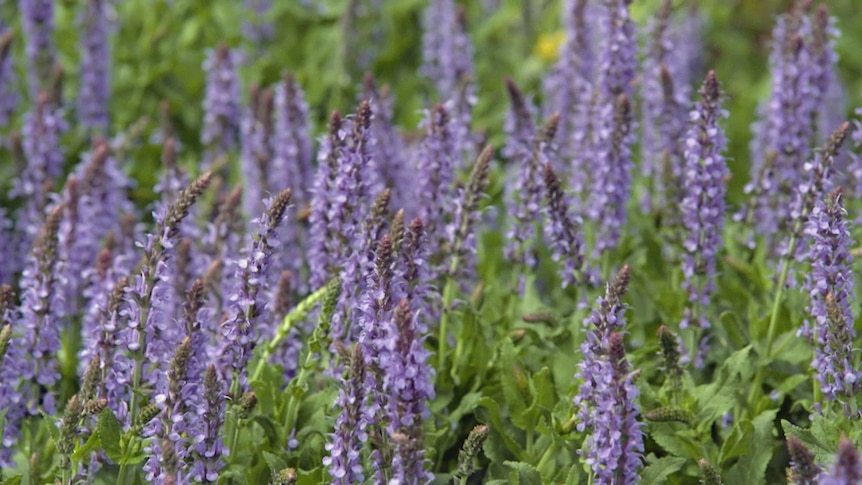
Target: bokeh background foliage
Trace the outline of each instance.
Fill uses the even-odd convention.
[[[144,117],[150,121],[146,128],[155,134],[162,100],[169,104],[172,124],[187,153],[198,153],[204,83],[203,61],[206,51],[222,42],[243,49],[246,60],[242,70],[245,86],[275,84],[284,68],[293,72],[305,88],[318,134],[330,110],[352,111],[364,72],[372,72],[380,84],[389,84],[396,95],[396,121],[400,126],[417,127],[421,108],[433,101],[431,85],[416,74],[421,61],[421,14],[427,2],[420,0],[278,0],[269,14],[276,27],[274,40],[264,48],[248,44],[241,32],[241,2],[234,0],[124,0],[115,3],[115,16],[124,19],[112,36],[112,131],[123,131]],[[498,135],[508,103],[502,78],[508,74],[530,94],[539,98],[542,77],[552,64],[557,44],[563,39],[560,20],[561,0],[464,0],[475,52],[479,96],[474,125]],[[764,99],[770,86],[767,62],[769,38],[775,15],[791,8],[792,0],[678,0],[677,4],[694,4],[704,13],[705,65],[716,70],[729,99],[726,105],[733,121],[727,124],[730,162],[734,177],[729,186],[731,203],[738,201],[748,174],[748,142],[757,99]],[[862,55],[862,37],[857,33],[862,22],[862,10],[856,0],[826,1],[843,34],[838,42],[840,76],[846,87],[851,107],[860,105],[862,89]],[[78,26],[75,16],[83,0],[58,0],[55,38],[67,76],[64,88],[71,99],[77,90]],[[145,188],[155,182],[158,144],[143,144],[138,158],[134,174]],[[656,9],[660,0],[636,0],[631,8],[641,27]],[[2,6],[4,19],[16,18],[17,2],[8,1]],[[23,44],[16,44],[16,54],[23,57]],[[144,166],[140,160],[152,160],[153,166]]]

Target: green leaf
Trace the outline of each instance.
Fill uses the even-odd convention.
[[[728,337],[732,343],[741,348],[746,346],[750,340],[736,313],[730,311],[726,311],[721,314],[719,318],[722,327],[727,333]]]
[[[579,485],[581,477],[581,473],[579,465],[572,465],[569,469],[566,479],[565,485]]]
[[[74,452],[72,456],[73,460],[83,462],[88,459],[90,454],[97,451],[101,448],[101,442],[98,430],[92,433],[85,443],[79,446]]]
[[[23,476],[19,474],[20,475],[15,475],[5,479],[2,483],[4,484],[2,485],[20,485],[22,481]]]
[[[274,477],[282,470],[288,467],[287,463],[278,456],[272,453],[268,452],[264,450],[263,455],[264,459],[269,467],[272,476]]]
[[[724,475],[725,483],[762,483],[768,465],[772,457],[775,441],[773,436],[774,422],[778,410],[771,409],[762,413],[752,420],[753,432],[748,434],[750,452],[740,457],[738,462]]]
[[[504,465],[512,469],[511,473],[517,475],[517,483],[528,485],[542,485],[543,483],[541,476],[537,469],[533,466],[527,463],[510,461],[505,461]]]
[[[641,485],[664,484],[668,477],[682,468],[687,461],[684,457],[668,457],[660,458],[645,467],[641,474]]]
[[[121,445],[122,430],[119,422],[110,408],[105,408],[99,415],[97,423],[97,432],[99,435],[102,448],[105,452],[108,458],[117,463],[123,462],[123,455]]]
[[[683,457],[694,461],[703,456],[703,449],[700,440],[693,439],[691,431],[678,431],[679,425],[672,425],[660,423],[654,423],[651,427],[652,431],[650,436],[657,444],[670,453],[679,457]]]
[[[733,428],[730,435],[723,443],[719,457],[719,463],[724,463],[728,460],[735,457],[744,456],[751,452],[751,438],[755,431],[754,426],[750,420],[743,420],[736,423]]]
[[[279,435],[276,423],[268,416],[257,414],[251,418],[251,421],[258,424],[263,430],[268,439],[273,446],[278,447],[280,442]]]
[[[517,364],[517,357],[515,349],[511,339],[506,339],[503,344],[500,350],[499,369],[499,373],[504,399],[509,411],[512,422],[523,429],[525,427],[521,417],[527,406],[522,392],[519,388],[518,375],[523,376],[524,371]]]
[[[501,419],[500,415],[499,402],[488,397],[483,397],[477,404],[477,408],[483,408],[487,410],[488,421],[491,428],[491,433],[499,435],[506,447],[514,456],[519,457],[522,451],[519,445],[507,431]],[[486,444],[493,439],[490,437],[486,440]]]

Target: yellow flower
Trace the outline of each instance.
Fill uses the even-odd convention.
[[[557,32],[541,34],[534,48],[534,53],[540,58],[548,62],[552,62],[557,59],[560,47],[565,41],[566,36],[563,30],[555,31]]]

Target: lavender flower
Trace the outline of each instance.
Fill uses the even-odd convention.
[[[641,423],[637,420],[641,410],[635,400],[640,393],[633,382],[638,372],[631,372],[626,359],[622,332],[613,332],[608,335],[605,345],[603,360],[598,361],[596,369],[599,373],[594,376],[596,385],[593,396],[595,403],[587,423],[591,431],[584,444],[586,449],[582,453],[586,455],[586,463],[592,467],[599,484],[636,483],[640,478],[639,471],[642,465],[644,447]]]
[[[346,142],[346,134],[344,128],[344,122],[338,112],[333,112],[330,118],[328,136],[321,139],[320,147],[318,155],[318,169],[315,177],[314,190],[311,203],[311,212],[309,217],[310,229],[310,246],[308,250],[309,265],[311,270],[310,281],[311,287],[317,288],[321,286],[334,275],[334,268],[338,254],[331,252],[332,246],[330,240],[336,236],[337,232],[331,230],[330,218],[339,213],[332,210],[334,204],[332,196],[338,171],[338,154]]]
[[[14,115],[18,104],[19,96],[17,90],[17,81],[14,68],[14,58],[11,49],[14,38],[14,32],[5,28],[0,21],[0,60],[0,129],[5,129]]]
[[[634,25],[630,17],[629,6],[631,0],[604,0],[599,21],[601,35],[597,51],[597,78],[593,87],[592,102],[592,112],[586,114],[592,125],[581,135],[586,137],[587,145],[573,162],[573,174],[591,173],[591,187],[585,213],[590,220],[601,222],[595,238],[594,257],[618,245],[627,215],[626,206],[630,194],[634,130],[630,104],[633,93],[633,84],[637,63],[637,45]],[[579,195],[582,183],[576,180],[572,186]]]
[[[843,402],[855,395],[861,384],[862,373],[854,366],[853,343],[856,334],[853,326],[854,318],[851,309],[854,283],[849,250],[851,239],[840,198],[840,190],[835,190],[824,200],[818,200],[805,226],[805,233],[811,237],[808,255],[812,267],[805,284],[810,296],[808,312],[812,320],[805,322],[799,333],[811,341],[815,348],[815,358],[812,366],[816,371],[824,396],[829,399],[838,399]]]
[[[194,431],[193,448],[192,456],[194,460],[188,477],[199,483],[218,483],[219,471],[224,465],[223,455],[224,451],[223,437],[221,431],[225,418],[225,394],[227,390],[219,377],[215,365],[209,365],[205,371],[203,380],[204,400],[198,411],[200,419],[195,422],[193,426]]]
[[[145,433],[151,437],[148,449],[150,456],[144,467],[148,480],[155,483],[168,483],[183,472],[180,462],[184,462],[189,454],[188,444],[184,436],[191,431],[189,427],[197,417],[191,408],[198,404],[199,393],[203,379],[203,336],[200,332],[201,322],[211,318],[207,311],[203,309],[203,282],[199,278],[192,285],[188,292],[184,292],[184,318],[185,336],[173,352],[173,356],[166,370],[167,375],[166,386],[155,389],[155,402],[160,404],[161,412],[158,419],[149,424]]]
[[[378,179],[380,186],[390,187],[394,189],[413,186],[413,180],[410,174],[410,168],[404,161],[408,156],[402,139],[394,122],[394,95],[387,84],[377,89],[372,74],[366,74],[363,89],[362,98],[370,101],[374,116],[372,122],[372,136],[375,141],[373,148],[374,152],[373,156],[377,168],[380,173]],[[416,204],[416,198],[406,190],[394,190],[393,195],[393,206],[413,209]]]
[[[683,147],[681,143],[685,133],[692,75],[684,59],[674,58],[675,50],[693,39],[680,38],[681,30],[672,20],[672,0],[664,0],[652,23],[647,52],[643,66],[644,120],[642,124],[643,136],[641,172],[648,177],[652,177],[652,193],[647,193],[642,204],[644,210],[650,210],[655,202],[661,208],[672,209],[679,201],[678,188],[682,186]]]
[[[48,202],[48,188],[62,173],[65,156],[60,143],[60,137],[67,127],[61,112],[51,101],[48,92],[42,91],[33,109],[25,115],[24,126],[22,130],[22,147],[27,166],[13,189],[13,195],[24,199],[25,203],[19,222],[25,234],[25,246],[35,237],[42,220],[42,214]]]
[[[461,189],[452,219],[445,229],[447,247],[449,248],[448,265],[444,270],[446,275],[465,284],[473,279],[475,268],[476,238],[475,226],[479,216],[479,203],[485,195],[493,153],[493,148],[489,144],[482,151],[477,159],[466,187]]]
[[[27,71],[29,88],[31,99],[36,99],[40,91],[49,87],[45,83],[51,79],[51,71],[54,65],[56,55],[54,43],[52,38],[54,27],[54,0],[19,0],[19,7],[22,14],[22,21],[27,41],[26,55],[28,63]]]
[[[17,367],[17,378],[25,409],[10,408],[6,419],[15,424],[25,415],[38,415],[41,409],[49,415],[57,411],[53,387],[61,378],[56,358],[61,347],[60,340],[60,322],[64,315],[62,292],[57,290],[64,282],[56,276],[62,273],[57,266],[58,239],[57,235],[64,210],[60,204],[50,212],[29,256],[21,279],[22,299],[20,310],[20,318],[16,325],[16,333],[21,336],[15,339],[12,347],[16,353],[10,356]]]
[[[580,219],[571,214],[569,203],[558,179],[552,168],[550,163],[544,163],[544,186],[547,202],[545,232],[551,246],[554,262],[563,263],[563,269],[561,273],[563,287],[576,286],[583,280],[584,260],[584,245],[581,232],[579,231]]]
[[[747,215],[742,215],[750,224],[756,217],[758,233],[764,234],[769,244],[774,244],[773,237],[778,231],[786,229],[793,219],[790,213],[795,189],[803,180],[801,169],[810,152],[815,131],[813,123],[819,101],[824,94],[814,80],[826,75],[813,57],[812,46],[812,29],[805,2],[799,2],[790,13],[778,18],[773,33],[773,45],[770,61],[772,73],[772,92],[768,103],[761,108],[759,121],[754,125],[755,136],[752,142],[752,182],[746,186],[745,192],[752,196],[752,206],[747,208]]]
[[[272,40],[275,32],[273,23],[269,20],[266,17],[272,7],[272,0],[243,0],[243,6],[245,10],[245,18],[242,25],[242,31],[247,40],[258,47],[265,42]]]
[[[310,189],[313,183],[312,150],[312,143],[309,137],[310,126],[309,111],[302,88],[291,73],[285,71],[282,82],[275,89],[275,122],[274,156],[272,170],[272,179],[289,184],[294,196],[294,201],[302,207],[310,201]]]
[[[579,152],[586,147],[590,130],[593,83],[595,72],[597,41],[593,26],[597,23],[599,11],[595,2],[584,0],[566,0],[563,4],[563,15],[566,39],[560,49],[558,61],[545,80],[544,85],[546,100],[544,114],[547,118],[557,111],[561,116],[555,142],[560,148],[561,159],[575,163]],[[584,177],[575,170],[571,175],[573,180],[573,189],[579,195],[584,188]]]
[[[799,439],[792,435],[788,435],[786,441],[788,452],[790,456],[790,470],[788,482],[798,485],[816,485],[818,482],[818,477],[822,472],[820,468],[816,463],[814,454],[809,451]]]
[[[513,263],[521,265],[522,269],[515,269],[519,272],[518,281],[518,292],[523,294],[525,281],[522,270],[533,270],[537,264],[535,241],[536,224],[541,218],[543,187],[542,167],[547,164],[549,168],[555,158],[555,147],[552,143],[559,121],[559,115],[553,115],[535,135],[530,135],[530,148],[526,151],[522,150],[517,161],[519,165],[516,179],[509,197],[510,203],[509,211],[514,217],[513,223],[507,234],[508,244],[505,250],[508,259]]]
[[[420,72],[433,81],[441,100],[453,100],[459,98],[459,86],[469,81],[473,75],[472,54],[472,47],[465,28],[463,11],[459,11],[455,0],[432,0],[424,13],[423,22],[424,29],[423,40],[423,64]]]
[[[262,210],[261,204],[266,195],[271,189],[268,176],[273,158],[272,136],[274,127],[272,117],[274,105],[273,91],[269,89],[262,90],[252,87],[250,106],[243,111],[241,123],[241,154],[240,161],[245,180],[244,197],[244,208],[247,215],[256,214]]]
[[[682,286],[687,291],[690,300],[679,328],[687,328],[691,323],[705,329],[711,326],[704,313],[710,302],[711,294],[715,291],[716,255],[721,246],[726,208],[725,203],[726,183],[729,173],[723,154],[726,143],[723,129],[719,125],[720,120],[728,115],[720,107],[720,87],[714,71],[709,71],[700,91],[702,101],[697,104],[691,115],[692,122],[685,141],[685,164],[683,197],[681,202],[682,222],[686,232],[682,247],[686,252],[682,264],[684,280]]]
[[[355,345],[350,360],[349,376],[343,381],[343,386],[339,392],[336,405],[340,410],[335,426],[335,430],[330,441],[325,446],[328,455],[323,458],[323,464],[327,469],[335,484],[351,484],[364,482],[364,475],[362,461],[362,452],[363,444],[368,440],[367,423],[362,417],[365,392],[364,384],[367,370],[364,361],[362,345]]]
[[[239,138],[240,109],[238,105],[240,97],[239,79],[236,70],[237,59],[235,55],[226,45],[222,44],[215,50],[209,52],[203,67],[207,74],[206,91],[204,103],[204,123],[201,142],[209,148],[208,159],[210,164],[217,157],[235,148]]]
[[[417,325],[416,315],[412,313],[409,301],[405,299],[400,301],[394,311],[394,334],[387,339],[386,353],[388,358],[381,360],[381,364],[385,369],[384,389],[388,397],[389,433],[392,440],[395,444],[395,450],[392,462],[392,479],[400,483],[425,483],[433,479],[433,474],[426,470],[423,424],[430,414],[426,404],[436,396],[433,384],[434,370],[428,365],[429,353],[424,346],[424,330]]]
[[[15,295],[11,286],[3,283],[0,287],[0,347],[2,347],[0,354],[0,412],[6,411],[4,431],[0,439],[0,466],[7,467],[12,466],[13,449],[20,437],[18,420],[13,418],[22,415],[22,405],[23,395],[16,389],[20,364],[15,360],[18,355],[18,350],[11,346],[12,340],[12,329],[21,318],[15,303]]]
[[[82,25],[81,50],[82,54],[81,65],[81,78],[78,102],[78,117],[82,125],[103,133],[107,131],[109,123],[108,104],[110,93],[110,57],[108,37],[108,30],[107,5],[105,0],[88,0],[81,21]]]
[[[181,339],[181,333],[164,311],[171,302],[170,269],[165,261],[171,255],[179,233],[179,226],[188,215],[190,209],[210,183],[213,174],[208,172],[201,176],[180,194],[174,203],[163,209],[156,211],[156,232],[147,235],[146,240],[139,244],[145,251],[137,274],[126,291],[125,298],[128,305],[120,314],[128,320],[128,326],[121,337],[132,358],[117,355],[118,366],[132,373],[123,377],[130,382],[132,391],[139,392],[143,381],[157,389],[165,385],[167,359]],[[130,422],[135,425],[139,409],[137,396],[131,396]]]
[[[594,257],[617,246],[627,219],[627,204],[631,187],[631,172],[633,167],[631,148],[634,142],[630,98],[624,94],[619,94],[614,101],[612,121],[601,124],[598,130],[599,135],[595,145],[596,166],[593,175],[593,185],[586,210],[587,217],[599,224],[595,242]],[[601,107],[600,119],[607,121],[607,107]]]
[[[858,451],[850,440],[846,438],[842,438],[839,444],[838,451],[835,462],[828,473],[820,478],[819,485],[850,485],[858,483],[862,480],[862,460]]]
[[[574,400],[575,405],[580,421],[577,426],[578,430],[582,431],[591,425],[591,409],[598,407],[599,386],[605,383],[602,379],[606,377],[607,351],[610,333],[625,331],[625,307],[622,300],[627,290],[630,277],[630,268],[626,265],[618,273],[612,282],[607,285],[604,297],[599,297],[590,317],[584,320],[583,325],[587,329],[586,338],[580,347],[584,356],[578,372],[575,377],[583,381]]]
[[[423,221],[430,238],[434,241],[443,240],[447,209],[444,205],[451,197],[452,187],[455,176],[455,170],[459,155],[453,132],[453,126],[448,110],[438,103],[432,111],[426,111],[424,121],[420,126],[428,131],[418,150],[417,164],[418,180],[416,184],[416,194],[419,200],[417,204],[418,215]]]
[[[257,226],[257,234],[241,259],[236,262],[235,282],[237,286],[230,298],[232,314],[221,326],[223,360],[222,365],[223,371],[231,373],[230,387],[236,396],[247,390],[247,377],[245,373],[253,349],[261,331],[258,327],[259,321],[266,321],[266,308],[263,297],[271,280],[269,262],[273,249],[277,244],[277,232],[291,199],[291,189],[286,189],[276,196],[265,201],[266,211],[255,222]]]

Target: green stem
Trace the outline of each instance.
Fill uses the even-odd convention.
[[[455,286],[451,277],[448,277],[444,290],[443,307],[443,311],[440,322],[438,344],[438,361],[437,372],[442,376],[446,357],[447,337],[449,316],[451,309],[452,302],[455,292],[454,290]]]
[[[792,235],[788,248],[787,255],[784,260],[777,284],[776,292],[770,316],[767,332],[766,350],[765,355],[768,359],[772,357],[772,350],[777,329],[778,317],[783,296],[797,241],[796,237]],[[753,408],[756,399],[760,394],[766,366],[760,365],[757,369],[748,398],[749,408]]]
[[[548,447],[540,459],[537,465],[536,464],[536,469],[541,472],[542,468],[546,465],[547,461],[552,457],[554,452],[556,452],[557,442],[553,441]]]

